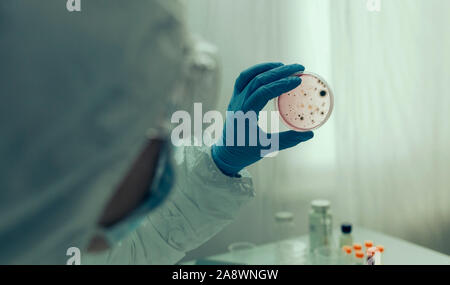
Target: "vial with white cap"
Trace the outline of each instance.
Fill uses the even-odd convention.
[[[297,233],[294,221],[294,217],[293,213],[285,211],[275,213],[275,219],[277,228],[278,238],[275,257],[276,259],[276,264],[281,265],[287,265],[304,264],[306,261],[306,250],[307,252],[306,244],[295,238]]]
[[[285,240],[293,238],[295,235],[295,230],[294,217],[293,213],[286,211],[282,211],[275,213],[274,217],[275,219],[277,230],[277,239],[280,240]]]
[[[317,248],[326,247],[333,247],[332,219],[332,215],[330,209],[331,203],[327,200],[315,200],[311,202],[311,209],[309,215],[309,241],[310,253],[314,253]]]

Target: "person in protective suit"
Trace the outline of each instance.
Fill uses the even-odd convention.
[[[33,1],[8,0],[0,2],[0,127],[2,134],[0,147],[0,264],[65,264],[67,248],[77,247],[82,250],[82,263],[139,264],[175,264],[187,252],[201,245],[234,219],[240,207],[254,196],[252,181],[245,167],[261,159],[262,145],[229,146],[225,143],[197,147],[191,146],[174,147],[170,140],[170,116],[175,109],[188,109],[196,101],[212,107],[217,91],[219,62],[213,47],[195,39],[186,31],[180,1],[154,0],[121,1],[117,0],[82,1],[82,12],[68,12],[61,0]],[[301,79],[288,76],[305,68],[299,64],[263,63],[243,71],[237,79],[228,111],[259,112],[269,100],[299,86]],[[298,133],[290,131],[279,134],[279,149],[289,148],[313,137],[312,132]],[[219,142],[225,142],[230,135],[225,127]]]

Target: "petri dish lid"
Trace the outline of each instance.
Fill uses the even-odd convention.
[[[277,212],[275,215],[275,220],[278,221],[291,221],[295,218],[294,217],[293,213],[285,211],[281,211],[283,212]]]
[[[250,242],[243,241],[241,242],[235,242],[229,245],[228,247],[228,251],[233,252],[245,250],[251,250],[255,248],[256,246],[256,245]]]
[[[308,131],[316,129],[323,125],[330,118],[334,105],[334,96],[330,86],[323,78],[316,74],[311,72],[303,72],[291,75],[300,77],[302,81],[300,85],[294,89],[281,95],[275,99],[275,106],[284,124],[290,129],[301,132],[304,131]]]

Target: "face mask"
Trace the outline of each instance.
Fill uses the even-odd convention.
[[[102,236],[104,236],[109,245],[114,245],[125,237],[137,228],[148,214],[157,207],[161,205],[168,196],[173,186],[175,178],[173,165],[172,148],[172,144],[165,139],[161,139],[160,134],[149,138],[149,144],[152,146],[158,145],[159,149],[158,159],[155,162],[155,169],[149,189],[139,206],[124,218],[123,218],[118,222],[102,230]]]

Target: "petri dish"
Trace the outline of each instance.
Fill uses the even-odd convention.
[[[290,129],[301,132],[313,130],[318,128],[324,124],[329,118],[332,112],[334,104],[334,97],[330,87],[323,78],[316,74],[309,72],[304,72],[291,75],[300,77],[302,80],[301,84],[296,88],[277,97],[275,101],[276,108],[284,124]]]
[[[233,243],[228,246],[228,250],[231,252],[235,252],[245,250],[250,250],[255,248],[256,246],[255,244],[248,242],[237,242]]]
[[[314,257],[313,264],[316,265],[341,265],[346,264],[347,260],[345,255],[339,250],[334,248],[326,247],[319,247],[321,248],[317,248],[314,252]]]

